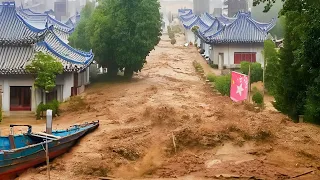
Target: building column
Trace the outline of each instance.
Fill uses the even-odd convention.
[[[218,60],[218,64],[219,62],[218,66],[219,70],[222,70],[224,65],[224,64],[223,60],[224,62],[223,58],[223,54],[221,53],[219,53]]]
[[[5,79],[3,83],[3,92],[2,96],[3,94],[2,105],[3,111],[5,111],[9,112],[10,110],[10,87],[8,82],[9,81]]]
[[[77,92],[78,86],[78,73],[74,73],[74,80],[73,78],[74,82],[73,85],[74,83],[73,88],[73,96],[75,96],[79,93]]]

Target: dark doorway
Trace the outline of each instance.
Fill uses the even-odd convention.
[[[21,87],[11,86],[10,89],[10,111],[31,111],[31,87]]]

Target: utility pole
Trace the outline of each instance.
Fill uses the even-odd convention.
[[[251,60],[249,65],[248,80],[248,101],[250,104],[251,94],[251,77],[250,79],[251,73]]]
[[[49,157],[49,153],[48,142],[48,138],[46,135],[46,156],[47,170],[47,176],[48,180],[50,180],[50,170]]]
[[[1,118],[0,116],[0,122],[1,122],[3,118],[3,114],[2,111],[3,113],[2,108],[2,100],[3,102],[2,97],[2,93],[3,95],[2,89],[2,85],[0,85],[0,112],[1,110],[0,114]]]
[[[267,64],[267,60],[264,55],[264,60],[263,75],[263,101],[265,97],[265,73]]]
[[[46,117],[46,133],[48,134],[52,134],[52,110],[47,110]],[[50,171],[49,156],[48,138],[48,136],[46,136],[46,156],[47,170],[47,174],[48,180],[50,180]]]

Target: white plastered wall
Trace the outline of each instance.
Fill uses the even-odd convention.
[[[71,96],[71,89],[73,86],[74,81],[74,77],[73,73],[65,73],[63,77],[63,99],[64,101],[68,100]]]
[[[2,97],[2,110],[5,112],[9,112],[10,110],[10,86],[28,86],[32,88],[31,92],[32,93],[31,98],[31,110],[34,111],[36,110],[37,106],[41,101],[40,97],[41,95],[40,91],[34,88],[33,89],[34,79],[32,76],[28,75],[12,75],[8,76],[0,76],[0,82],[2,86],[2,92],[3,90]]]
[[[0,84],[2,87],[2,108],[4,112],[10,112],[10,86],[26,86],[33,87],[34,82],[34,78],[30,75],[3,75],[1,76],[0,77]],[[63,75],[59,75],[57,76],[56,83],[58,90],[57,92],[58,100],[62,99],[64,101],[68,100],[70,98],[71,94],[71,87],[73,87],[74,79],[73,73],[64,73]],[[35,112],[37,107],[40,102],[44,102],[46,100],[45,99],[44,95],[41,99],[41,91],[38,89],[32,88],[31,103],[31,111]],[[82,76],[88,80],[90,76]],[[88,72],[85,71],[84,74],[87,75]]]
[[[186,39],[187,43],[191,43],[189,42],[194,43],[195,41],[195,35],[191,30],[187,30],[185,31],[186,37]]]
[[[223,65],[224,65],[228,68],[234,66],[234,53],[237,52],[256,52],[256,62],[261,63],[262,66],[264,66],[264,58],[262,52],[264,48],[263,43],[257,43],[253,44],[229,44],[213,45],[213,47],[211,51],[211,59],[214,63],[215,64],[219,64],[219,54],[223,54],[223,58],[224,62]]]

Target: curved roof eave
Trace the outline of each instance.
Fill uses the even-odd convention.
[[[92,56],[92,52],[86,52],[78,50],[72,47],[59,38],[59,37],[55,32],[51,30],[51,32],[60,43],[65,47],[71,51],[75,53],[79,54],[83,56],[88,57]]]
[[[268,32],[275,27],[275,26],[277,22],[277,18],[272,18],[269,22],[265,23],[262,23],[257,21],[252,18],[248,18],[259,27],[267,32]]]
[[[49,15],[48,14],[48,18],[53,21],[59,25],[68,29],[70,29],[70,27],[63,23],[59,21],[54,18],[53,18]],[[72,28],[71,27],[71,29],[72,29]]]
[[[25,9],[22,9],[28,11],[35,15],[38,15],[43,13],[38,13],[33,11],[29,8]]]
[[[59,26],[61,27],[60,29],[69,34],[70,34],[74,31],[74,27],[70,27],[67,25],[59,21],[52,17],[48,14],[44,14],[40,13],[36,14],[32,14],[30,15],[25,13],[24,11],[20,10],[18,11],[24,15],[24,16],[31,17],[38,17],[42,16],[47,19],[46,22],[47,24],[49,20],[50,21],[54,22],[59,28]],[[17,12],[18,13],[16,13],[20,20],[21,19],[31,30],[32,28],[34,32],[41,31],[42,29],[37,28],[32,25],[23,17]],[[52,24],[54,23],[49,23]]]
[[[40,29],[35,27],[29,23],[22,17],[17,13],[16,14],[17,18],[21,20],[30,30],[37,33],[45,31],[47,28],[45,27],[44,29]]]
[[[44,41],[43,41],[39,43],[38,44],[38,45],[46,47],[50,52],[59,58],[70,63],[75,64],[82,65],[86,65],[86,63],[90,62],[93,58],[94,57],[93,54],[89,57],[86,57],[86,61],[82,62],[77,61],[64,56],[59,53],[52,48],[49,44]]]
[[[180,16],[180,20],[183,22],[186,22],[196,17],[195,16],[194,14],[190,14],[192,15],[184,16]]]
[[[198,29],[198,32],[197,30],[195,34],[196,34],[199,38],[205,42],[205,43],[210,44],[210,43],[207,37],[205,37]]]
[[[195,26],[198,21],[199,21],[199,17],[197,17],[195,16],[194,18],[189,20],[188,23],[189,24],[185,24],[188,22],[184,22],[183,24],[186,29],[190,29],[194,26]]]
[[[216,34],[214,34],[206,37],[209,39],[213,38],[217,36],[221,33],[223,32],[224,28],[222,28],[215,33]]]
[[[211,19],[211,20],[215,20],[215,17],[214,17],[208,13],[206,12],[205,11],[205,15]]]

